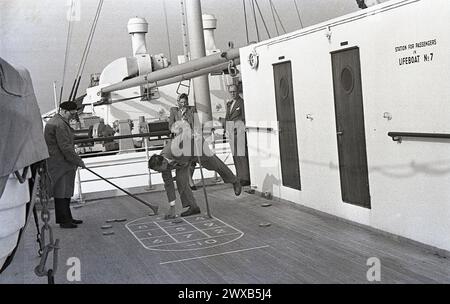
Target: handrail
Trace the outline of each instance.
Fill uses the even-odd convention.
[[[155,137],[161,134],[165,135],[170,135],[170,133],[167,129],[166,131],[162,131],[147,133],[135,134],[118,136],[108,137],[103,137],[92,139],[86,139],[75,141],[75,143],[80,143],[102,141],[112,140],[116,139],[133,138]],[[139,176],[143,176],[148,175],[150,180],[152,175],[160,172],[151,172],[151,170],[147,170],[150,172],[143,174],[144,173],[139,173],[131,175],[127,175],[108,177],[108,179],[114,179],[129,178]],[[81,180],[80,174],[81,168],[78,172],[79,192],[79,200],[83,201],[82,194],[81,184],[86,183],[94,182],[102,180],[101,178],[97,179]],[[95,168],[108,167],[120,165],[127,165],[141,163],[145,163],[146,159],[142,161],[135,161],[111,164],[106,164],[94,166],[89,168]],[[212,144],[214,145],[218,143],[227,143],[229,139],[225,136],[221,136],[221,139],[215,139]],[[215,153],[226,154],[230,154],[231,151],[227,151],[227,149],[223,149],[220,152]],[[227,163],[228,155],[224,161],[225,165],[229,166],[234,164],[232,163]],[[146,141],[152,142],[153,141],[165,139],[160,137],[159,139],[151,139]],[[116,153],[120,151],[109,151],[104,153]],[[144,150],[153,150],[148,148],[144,148]],[[149,188],[151,188],[151,180],[149,183]],[[133,159],[139,159],[139,157]],[[169,139],[169,136],[166,138]],[[200,167],[196,167],[196,169]]]
[[[170,131],[154,131],[156,132],[147,133],[143,133],[127,135],[123,135],[107,137],[100,137],[96,138],[86,139],[75,140],[74,143],[75,144],[87,143],[98,142],[108,141],[115,140],[131,138],[135,138],[154,137],[160,137],[166,134],[167,138],[164,138],[154,139],[154,141],[158,141],[162,139],[167,139],[171,138],[169,136],[171,133]],[[222,142],[222,140],[217,140],[214,142],[218,143]],[[223,142],[225,143],[227,139],[224,139]]]
[[[431,138],[446,139],[450,139],[450,134],[436,133],[423,133],[403,132],[388,132],[388,136],[392,137],[393,142],[394,141],[401,142],[403,137],[424,138]]]
[[[263,127],[249,126],[245,126],[246,131],[251,130],[262,131],[271,132],[275,131],[275,129],[271,127]],[[225,128],[223,127],[215,127],[211,129],[212,131],[213,132],[217,130],[225,130]]]
[[[85,139],[75,140],[74,142],[75,144],[88,143],[99,142],[115,140],[124,139],[135,138],[154,137],[158,136],[159,137],[164,135],[168,136],[171,132],[168,130],[164,131],[157,131],[149,133],[145,133],[126,135],[113,136],[105,137],[101,137],[89,139]]]
[[[129,162],[125,162],[115,163],[99,165],[89,166],[90,169],[101,168],[111,167],[127,165],[134,164],[143,163],[147,163],[147,162],[144,158],[144,160]]]
[[[130,175],[126,175],[112,176],[107,178],[110,179],[114,179],[127,178],[140,176],[144,176],[149,174],[151,175],[158,174],[161,172],[154,171],[152,170],[148,173],[138,173]],[[137,163],[146,163],[146,161],[142,161],[140,162],[126,163],[97,166],[89,166],[90,169],[97,168],[112,167],[110,166],[117,165],[125,165]],[[100,181],[103,179],[97,178],[94,179],[80,180],[80,183],[84,183]],[[228,166],[234,165],[234,163],[228,163],[224,162],[225,165]],[[200,167],[196,165],[194,169],[199,169]],[[84,168],[80,168],[81,171]],[[225,154],[227,153],[222,153]]]
[[[161,173],[156,171],[152,171],[149,173],[138,173],[130,175],[125,175],[106,177],[109,179],[115,179],[128,178],[141,176],[145,176],[149,174],[151,175],[155,175]],[[80,183],[85,183],[101,181],[103,179],[97,178],[93,179],[88,179],[80,181]],[[235,163],[230,163],[232,162],[228,163],[223,163],[227,166],[235,165],[233,164]],[[195,170],[200,168],[201,167],[197,166],[194,168]],[[90,169],[93,167],[89,167]]]
[[[128,175],[123,175],[107,177],[108,180],[117,179],[127,178],[143,176],[147,176],[149,174],[147,173],[134,173],[136,174]],[[80,182],[82,183],[86,183],[91,182],[102,181],[102,179],[100,178],[96,178],[94,179],[87,179]],[[155,173],[150,173],[153,174]]]
[[[268,127],[261,127],[247,126],[246,128],[247,132],[249,130],[264,131],[269,132],[273,132],[274,130],[274,128]]]

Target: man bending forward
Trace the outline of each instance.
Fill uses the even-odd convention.
[[[175,203],[176,197],[172,174],[171,170],[176,169],[176,178],[177,186],[183,208],[189,208],[180,214],[183,217],[196,214],[201,212],[196,202],[189,184],[190,168],[191,161],[200,159],[202,166],[208,170],[215,171],[219,174],[225,183],[233,184],[235,195],[240,195],[242,187],[239,180],[228,167],[214,154],[210,151],[208,146],[203,144],[204,142],[202,136],[194,136],[186,135],[188,133],[182,133],[185,134],[176,137],[170,141],[163,149],[160,155],[154,154],[150,159],[148,163],[148,167],[156,171],[161,172],[166,192],[170,206],[169,212],[165,217],[166,219],[175,218]],[[189,148],[188,146],[182,144],[190,144]],[[201,151],[198,153],[194,152]]]

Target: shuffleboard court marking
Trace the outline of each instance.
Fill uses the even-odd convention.
[[[173,235],[171,235],[163,228],[157,223],[155,222],[156,225],[159,226],[160,229],[164,232],[176,242],[178,241],[176,239],[171,236]]]
[[[212,237],[204,237],[206,238],[195,239],[195,241],[200,241],[209,239]],[[230,236],[238,234],[239,233],[229,233],[231,234],[226,234],[220,236]],[[179,241],[176,243],[186,243],[191,242],[193,241]],[[155,245],[151,247],[157,247],[164,246],[164,244],[162,245]],[[150,238],[145,238],[148,239],[152,239]]]
[[[216,247],[230,243],[239,239],[245,234],[243,232],[220,219],[216,218],[210,218],[200,215],[184,217],[180,223],[172,223],[172,220],[162,220],[159,216],[155,221],[151,221],[146,217],[137,219],[131,221],[125,225],[127,229],[145,249],[159,251],[190,251]]]
[[[266,246],[262,246],[256,247],[243,249],[231,251],[220,253],[202,256],[189,258],[176,260],[171,261],[161,262],[160,265],[170,264],[175,263],[193,260],[211,257],[229,254],[247,251],[265,248],[270,247],[269,245],[264,245]]]

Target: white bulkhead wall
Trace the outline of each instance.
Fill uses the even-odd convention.
[[[273,64],[284,61],[291,61],[292,65],[297,132],[302,192],[282,186],[279,158],[278,134],[252,131],[248,133],[251,179],[260,191],[273,191],[274,195],[306,206],[436,247],[450,251],[450,140],[404,139],[402,143],[395,142],[386,135],[390,132],[450,133],[450,61],[447,53],[450,48],[450,3],[446,0],[421,0],[417,1],[392,1],[306,29],[241,49],[241,63],[247,126],[262,125],[265,120],[269,125],[276,121],[276,108],[273,78]],[[331,58],[330,52],[354,46],[360,47],[361,72],[370,190],[372,209],[367,209],[342,202],[340,184]],[[358,16],[368,16],[363,18],[331,27],[329,32],[326,27],[316,32],[311,30],[339,21]],[[259,56],[259,67],[253,70],[248,63],[248,55],[255,49]],[[401,65],[402,58],[421,55],[421,62]],[[437,44],[424,47],[419,43],[434,40]],[[423,55],[432,53],[434,59],[423,62]],[[292,39],[287,38],[295,35],[299,37]],[[341,42],[349,43],[341,47]],[[409,43],[415,47],[408,49]],[[406,50],[401,50],[405,44]]]

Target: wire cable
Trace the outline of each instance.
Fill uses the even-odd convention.
[[[70,51],[70,45],[72,34],[72,17],[74,4],[74,0],[71,0],[70,13],[70,17],[68,21],[69,22],[66,40],[66,44],[64,62],[62,79],[60,92],[59,105],[61,104],[64,88],[65,77],[67,69],[67,63],[68,55]]]
[[[74,100],[76,99],[76,95],[80,84],[81,79],[87,60],[89,54],[93,39],[96,29],[104,0],[99,0],[96,13],[94,17],[88,37],[79,66],[77,72],[75,79],[74,87],[72,87],[73,94],[70,95],[69,100],[75,101]]]
[[[253,16],[255,24],[256,31],[257,37],[258,42],[260,42],[260,37],[259,30],[258,26],[256,13],[255,9],[255,5],[254,0],[251,0],[252,6]]]
[[[162,0],[163,6],[163,8],[165,20],[166,33],[168,44],[168,49],[170,61],[172,61],[171,45],[169,33],[169,25],[168,21],[166,5],[165,0]]]
[[[97,9],[95,16],[91,25],[90,31],[83,52],[81,60],[76,73],[75,78],[68,100],[75,100],[76,96],[76,93],[74,94],[75,91],[77,91],[81,77],[80,71],[81,71],[84,62],[91,37],[93,33],[94,26],[98,17],[100,5],[101,0],[100,0]]]
[[[280,35],[279,30],[278,28],[276,19],[273,7],[272,1],[271,0],[267,0],[269,1],[270,9],[271,7],[271,12],[273,20],[277,34],[278,35]]]
[[[85,66],[87,61],[87,57],[90,51],[91,46],[98,22],[104,0],[100,0],[98,9],[98,13],[95,20],[94,26],[91,37],[86,54],[82,68],[80,74],[81,75],[83,74]]]
[[[265,29],[267,34],[270,40],[271,36],[268,29],[264,18],[262,14],[261,10],[257,1],[258,0],[254,0],[259,13]]]
[[[282,27],[284,33],[286,33],[286,31],[285,27],[284,27],[280,17],[277,10],[275,6],[276,5],[272,3],[274,11],[276,15],[281,27]]]
[[[88,47],[93,31],[99,12],[100,7],[98,5],[96,13],[92,22],[89,34],[83,52],[79,67],[78,68],[76,75],[76,77],[78,77],[82,68],[82,65],[84,61]],[[99,0],[99,5],[101,4],[101,0]]]
[[[242,1],[243,3],[244,16],[245,26],[246,33],[247,45],[248,45],[250,41],[249,40],[248,24],[246,8],[245,0]]]
[[[297,14],[301,27],[301,28],[305,27],[303,25],[303,22],[302,22],[299,10],[296,0],[293,0],[296,10]]]

